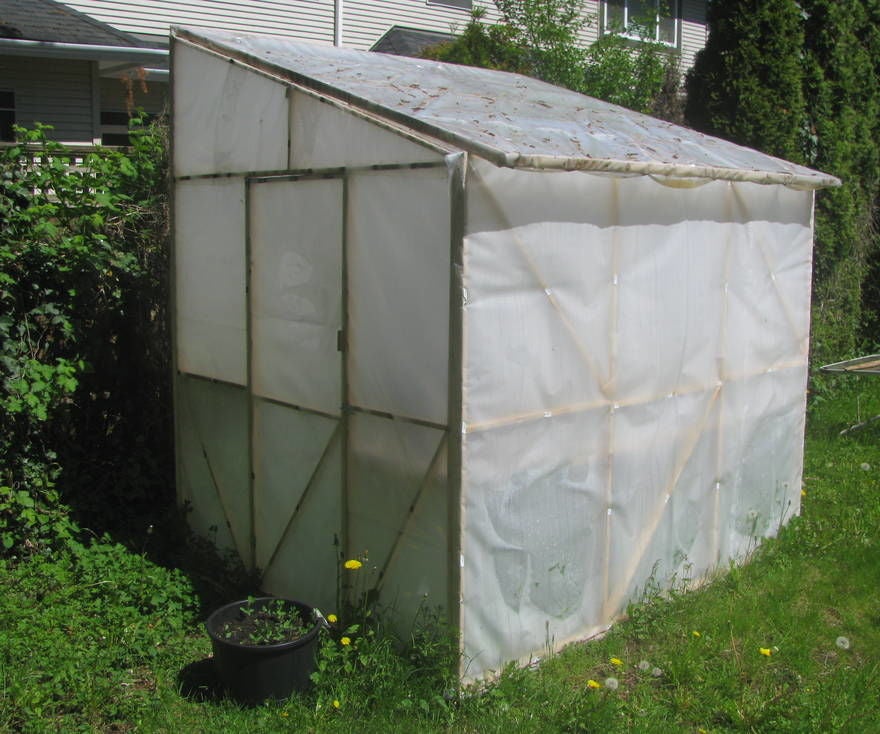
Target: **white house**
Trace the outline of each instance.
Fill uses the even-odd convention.
[[[239,0],[4,0],[0,8],[0,141],[12,139],[12,122],[31,127],[37,121],[55,126],[55,138],[70,144],[123,143],[129,109],[134,105],[156,114],[165,104],[167,85],[167,41],[171,25],[186,25],[218,30],[284,36],[293,40],[410,55],[449,36],[467,23],[474,6],[486,7],[488,21],[499,17],[491,0]],[[658,16],[653,28],[656,39],[681,56],[681,69],[687,69],[706,40],[706,0],[672,0],[672,18]],[[584,0],[584,10],[590,21],[584,33],[584,43],[591,43],[610,28],[625,26],[636,12],[643,13],[645,6],[669,7],[667,0]]]

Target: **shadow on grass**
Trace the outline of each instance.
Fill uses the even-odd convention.
[[[216,673],[213,658],[205,658],[186,665],[178,674],[177,680],[181,695],[188,700],[196,702],[219,703],[226,699],[226,693]]]

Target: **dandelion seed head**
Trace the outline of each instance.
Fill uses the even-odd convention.
[[[652,666],[649,661],[645,660],[641,660],[637,665],[638,669],[642,671],[646,671],[650,670]]]
[[[837,647],[843,650],[848,650],[850,647],[850,641],[847,637],[843,636],[836,637],[835,643]]]
[[[870,463],[865,462],[860,465],[860,468],[864,471],[870,471],[871,467]]]
[[[658,667],[654,667],[651,671],[651,675],[654,677],[660,677],[664,674],[663,673],[662,669]]]
[[[605,679],[604,684],[605,687],[610,690],[617,690],[619,686],[619,682],[617,678],[613,677],[609,677]]]

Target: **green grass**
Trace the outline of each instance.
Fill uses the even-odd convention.
[[[0,563],[0,731],[272,732],[277,731],[354,732],[836,732],[880,732],[880,481],[880,423],[841,438],[838,430],[880,411],[880,379],[853,378],[848,389],[818,403],[809,418],[802,514],[775,539],[764,544],[748,565],[727,570],[700,590],[653,597],[630,608],[628,617],[601,640],[569,646],[534,669],[510,669],[483,691],[451,695],[449,681],[437,664],[446,648],[441,638],[423,637],[402,657],[382,634],[359,634],[343,654],[333,640],[316,690],[283,703],[247,709],[181,686],[181,672],[198,672],[211,648],[200,625],[203,614],[188,578],[106,541],[51,556],[39,555]],[[618,680],[616,691],[604,685],[609,676]],[[848,650],[835,644],[839,636],[849,639]]]

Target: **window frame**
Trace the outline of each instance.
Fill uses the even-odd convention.
[[[603,34],[617,34],[624,38],[635,41],[646,41],[660,44],[671,49],[677,49],[681,47],[681,0],[651,0],[655,5],[654,24],[654,38],[640,36],[629,32],[628,29],[632,22],[629,17],[630,9],[630,0],[622,0],[625,21],[623,31],[611,29],[608,17],[610,4],[608,0],[602,0],[601,7],[602,30]],[[674,25],[673,32],[674,42],[659,39],[661,25],[660,21],[661,17],[660,10],[661,4],[668,4]]]
[[[462,10],[470,13],[473,9],[473,0],[426,0],[425,4],[429,7],[444,7],[449,9]]]

